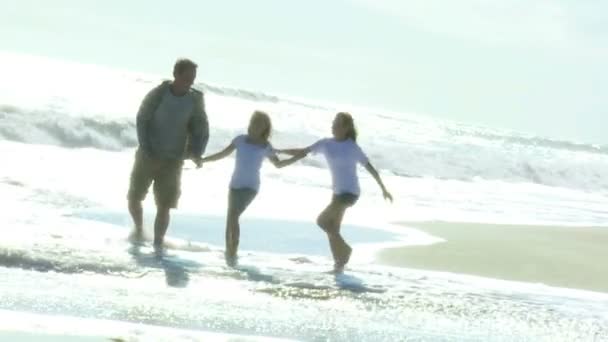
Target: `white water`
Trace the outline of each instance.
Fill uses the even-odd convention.
[[[608,156],[601,147],[557,141],[394,114],[352,109],[361,132],[360,144],[379,168],[396,199],[393,206],[385,204],[371,177],[362,174],[363,197],[346,217],[346,235],[356,244],[353,265],[345,278],[322,273],[331,267],[323,237],[312,222],[329,198],[329,174],[320,160],[312,159],[283,170],[264,167],[261,193],[248,211],[243,226],[242,270],[225,268],[222,259],[222,220],[232,159],[184,171],[182,198],[169,232],[178,248],[163,259],[156,259],[149,248],[135,249],[125,241],[129,221],[124,205],[135,141],[134,114],[143,94],[158,81],[157,77],[2,53],[0,57],[0,156],[0,200],[5,210],[0,220],[5,231],[0,247],[0,310],[112,320],[117,332],[124,335],[120,322],[134,322],[180,329],[307,340],[429,340],[525,340],[544,341],[601,340],[608,337],[608,298],[601,294],[447,274],[382,267],[370,263],[374,249],[391,244],[427,244],[439,240],[412,229],[393,228],[388,222],[425,220],[604,225],[608,216],[606,195]],[[335,108],[253,93],[205,85],[212,135],[208,152],[218,150],[244,129],[254,108],[269,111],[276,129],[273,139],[275,146],[305,146],[328,134]],[[153,207],[150,197],[145,205],[149,215]],[[28,69],[15,67],[27,63]],[[174,330],[176,340],[182,332]]]

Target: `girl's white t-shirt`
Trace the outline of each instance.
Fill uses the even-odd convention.
[[[271,156],[275,153],[273,148],[269,143],[264,146],[248,143],[248,135],[239,135],[233,140],[236,150],[236,154],[235,165],[230,184],[230,188],[235,189],[247,188],[258,191],[260,186],[260,170],[264,159]]]
[[[340,194],[349,193],[355,195],[360,195],[360,187],[357,172],[357,164],[366,165],[369,160],[357,143],[351,139],[339,141],[333,138],[326,138],[318,141],[310,147],[311,152],[317,154],[323,154],[327,161],[332,177],[332,181],[334,194]]]

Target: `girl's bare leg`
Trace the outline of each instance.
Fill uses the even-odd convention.
[[[352,252],[352,249],[344,240],[340,233],[340,229],[343,217],[347,207],[344,205],[338,203],[332,202],[319,216],[316,223],[327,233],[333,258],[334,258],[336,269],[337,271],[341,270],[348,261]]]

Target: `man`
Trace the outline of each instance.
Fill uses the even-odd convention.
[[[209,139],[208,122],[204,107],[203,93],[191,88],[196,77],[197,64],[187,59],[180,59],[175,63],[173,72],[174,80],[164,82],[150,91],[145,97],[137,114],[137,132],[139,145],[131,174],[128,196],[128,207],[133,220],[135,229],[133,237],[137,239],[143,238],[143,214],[142,203],[152,183],[157,210],[154,228],[154,246],[161,249],[170,219],[170,210],[177,207],[181,191],[181,173],[184,159],[190,159],[200,168],[202,164],[201,158]]]

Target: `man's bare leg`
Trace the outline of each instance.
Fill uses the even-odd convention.
[[[128,203],[128,207],[130,215],[131,215],[134,226],[134,231],[130,234],[130,239],[135,240],[143,240],[143,209],[141,201],[129,200]]]
[[[167,231],[170,220],[170,212],[171,208],[168,206],[157,206],[157,211],[155,220],[154,231],[155,232],[154,239],[154,247],[162,247],[164,242],[164,238]]]

